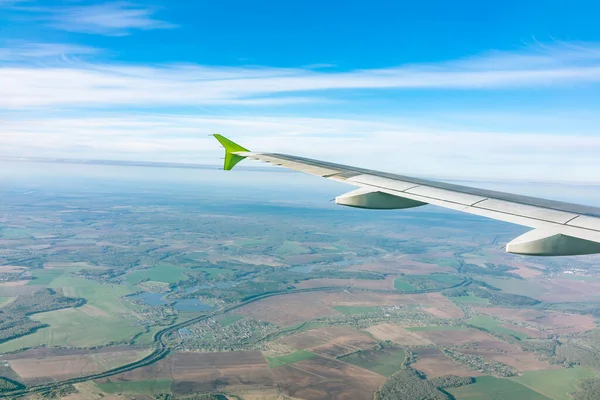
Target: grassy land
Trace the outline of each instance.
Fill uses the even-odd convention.
[[[488,317],[480,316],[475,316],[466,321],[468,324],[493,332],[503,334],[510,335],[517,338],[517,339],[522,340],[530,338],[527,334],[506,328],[502,326],[503,323]]]
[[[363,314],[375,312],[381,310],[381,307],[377,306],[334,306],[333,308],[338,311],[342,313],[347,315],[358,314]]]
[[[293,353],[286,355],[278,357],[270,358],[272,357],[267,357],[269,364],[270,368],[274,368],[312,358],[316,356],[315,354],[304,350],[300,350]]]
[[[458,400],[466,399],[471,400],[500,400],[504,399],[525,400],[549,400],[549,398],[518,383],[507,379],[497,378],[489,376],[476,377],[476,383],[462,387],[445,389],[450,393]]]
[[[40,329],[34,333],[0,344],[0,352],[7,352],[29,347],[44,345],[51,346],[63,346],[88,347],[123,341],[144,330],[142,326],[134,326],[138,320],[130,309],[121,304],[119,297],[133,293],[130,288],[120,285],[106,285],[93,281],[63,276],[52,281],[51,288],[61,288],[66,296],[81,297],[87,299],[87,304],[78,308],[72,308],[37,314],[30,317],[50,326]]]
[[[242,315],[230,314],[223,316],[219,321],[219,323],[224,327],[231,325],[244,318]]]
[[[171,391],[172,379],[160,379],[156,380],[139,381],[123,382],[109,382],[96,384],[103,391],[110,394],[125,393],[133,393],[141,395],[164,393],[170,393]]]
[[[403,291],[413,291],[418,289],[409,283],[399,278],[398,278],[394,280],[394,286],[396,290]]]
[[[174,283],[187,278],[183,273],[189,270],[183,267],[167,265],[158,266],[146,269],[134,271],[126,276],[126,282],[133,285],[137,284],[143,280],[147,279],[151,281]]]
[[[506,292],[535,298],[544,294],[547,290],[545,287],[529,280],[508,279],[496,278],[482,278],[483,281]]]
[[[385,347],[385,348],[374,350],[364,350],[339,358],[343,361],[380,374],[389,377],[402,368],[406,358],[406,354],[403,349],[396,347]]]
[[[415,332],[422,331],[449,331],[464,330],[468,328],[461,326],[427,326],[425,327],[410,327],[406,328],[407,330]]]
[[[485,305],[489,305],[489,300],[484,298],[478,297],[470,293],[470,294],[466,296],[454,297],[449,297],[449,299],[458,305],[464,304]]]
[[[574,367],[572,368],[564,368],[553,370],[529,371],[524,373],[520,376],[511,379],[522,384],[555,400],[571,400],[569,393],[575,392],[577,382],[582,379],[591,378],[597,376],[593,371],[582,367]]]
[[[31,285],[50,286],[53,281],[64,273],[64,270],[60,269],[42,269],[44,270],[39,270],[32,273],[32,275],[35,279],[30,280],[26,285]]]

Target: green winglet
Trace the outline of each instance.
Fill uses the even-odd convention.
[[[241,146],[234,142],[219,134],[212,135],[218,140],[225,149],[225,153],[224,170],[230,170],[238,163],[246,157],[235,154],[232,153],[237,152],[249,152],[249,150]]]

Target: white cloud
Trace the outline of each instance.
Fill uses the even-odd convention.
[[[360,70],[345,72],[324,71],[298,68],[242,67],[212,67],[196,65],[158,65],[152,66],[69,63],[43,67],[21,66],[7,66],[0,68],[0,107],[21,108],[40,106],[86,106],[131,105],[141,106],[231,104],[269,104],[279,102],[271,96],[288,96],[287,101],[307,101],[306,97],[299,97],[297,93],[312,94],[334,90],[390,89],[472,89],[507,89],[529,87],[552,87],[585,83],[592,84],[600,82],[600,45],[562,45],[553,46],[551,51],[546,49],[517,53],[493,53],[479,57],[435,64],[406,65],[393,68]],[[327,98],[336,100],[336,94],[327,93]]]
[[[504,129],[497,126],[512,113],[521,114],[522,110],[503,110],[504,115],[492,109],[464,110],[453,120],[445,116],[434,126],[435,115],[424,109],[412,120],[373,118],[378,110],[366,109],[363,116],[341,117],[337,119],[299,118],[292,109],[288,115],[275,118],[249,117],[248,113],[273,113],[273,105],[311,101],[347,101],[345,94],[355,90],[389,89],[506,90],[514,88],[552,87],[584,84],[588,87],[600,81],[600,46],[593,44],[557,44],[514,53],[491,53],[472,58],[433,64],[406,65],[393,68],[339,72],[332,69],[253,67],[212,67],[197,65],[122,65],[90,63],[68,60],[62,63],[46,62],[41,67],[24,61],[6,61],[0,71],[0,117],[0,155],[103,158],[157,161],[217,163],[222,151],[208,133],[220,132],[253,149],[286,152],[400,173],[450,178],[519,179],[562,181],[597,182],[600,168],[600,136],[593,134],[586,135],[567,123],[553,123],[558,116],[527,113],[528,129]],[[235,105],[240,107],[226,109],[230,117],[166,115],[162,106],[187,107],[200,105]],[[72,50],[23,44],[0,50],[0,55],[30,54],[32,58]],[[577,119],[586,113],[597,113],[594,104],[587,110],[580,110],[572,118]],[[132,113],[132,107],[149,109],[147,114]],[[597,115],[586,125],[599,121]]]
[[[59,43],[46,43],[24,42],[14,42],[10,45],[0,49],[0,61],[22,61],[34,59],[51,58],[59,58],[67,56],[73,56],[90,55],[98,53],[98,49],[91,47],[78,45]]]
[[[219,131],[253,150],[289,153],[404,174],[459,179],[506,179],[577,182],[599,182],[596,171],[600,170],[600,137],[580,135],[536,134],[519,134],[500,132],[434,130],[421,128],[418,121],[381,122],[374,120],[305,118],[253,118],[241,116],[224,118],[171,115],[138,115],[104,118],[95,117],[55,119],[15,119],[7,121],[0,131],[1,155],[116,159],[217,164],[223,150],[209,134]]]
[[[170,29],[176,27],[176,25],[154,18],[158,10],[156,8],[124,2],[109,2],[105,3],[80,6],[31,8],[27,10],[41,14],[42,20],[47,22],[52,27],[66,31],[113,36],[121,36],[128,35],[134,30]]]

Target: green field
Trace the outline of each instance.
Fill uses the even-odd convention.
[[[542,295],[548,291],[545,287],[530,280],[509,279],[495,278],[482,278],[481,280],[489,284],[490,285],[500,289],[505,292],[535,298]]]
[[[347,315],[356,314],[363,314],[376,312],[381,310],[381,307],[377,306],[334,306],[333,308],[338,311],[342,313]]]
[[[228,314],[219,319],[219,323],[224,327],[231,325],[235,323],[244,318],[242,315],[230,314]]]
[[[128,302],[121,304],[120,297],[133,293],[132,289],[121,285],[110,285],[80,278],[62,276],[52,281],[51,288],[61,288],[66,296],[86,298],[87,302],[85,306],[35,314],[30,318],[50,325],[31,334],[0,344],[0,352],[6,352],[43,345],[52,346],[60,346],[89,347],[127,340],[137,333],[144,331],[144,327],[133,325],[139,320],[131,310],[125,306]]]
[[[485,305],[489,305],[489,301],[488,299],[475,296],[473,294],[469,293],[470,294],[466,296],[454,297],[449,297],[449,299],[453,302],[458,305],[464,304]]]
[[[394,286],[396,290],[403,291],[413,291],[418,290],[418,289],[409,283],[402,279],[398,278],[394,280]]]
[[[64,273],[64,269],[45,269],[41,270],[37,270],[32,273],[32,275],[35,279],[30,280],[26,285],[31,285],[50,286],[53,281]]]
[[[143,280],[147,280],[160,282],[173,283],[186,279],[184,272],[188,271],[186,268],[177,266],[165,265],[158,266],[146,269],[133,271],[126,276],[126,282],[133,285],[140,283]]]
[[[462,387],[445,389],[450,393],[458,400],[502,400],[506,399],[517,400],[549,400],[549,398],[520,384],[508,379],[497,378],[489,376],[477,377],[474,384],[464,386]]]
[[[406,354],[403,349],[396,347],[385,347],[385,348],[374,350],[364,350],[341,357],[340,360],[380,374],[389,377],[402,368],[406,358]]]
[[[529,371],[525,372],[520,376],[511,379],[522,384],[555,400],[570,400],[571,398],[568,394],[576,391],[576,385],[579,380],[596,377],[597,375],[592,371],[582,367],[575,367],[571,368],[564,368],[553,370]]]
[[[315,354],[304,350],[300,350],[293,353],[286,355],[278,357],[270,358],[272,357],[267,357],[269,364],[270,368],[274,368],[312,358],[316,356]]]
[[[114,382],[100,383],[96,384],[100,389],[106,393],[112,394],[125,393],[129,393],[141,395],[145,395],[167,393],[171,392],[172,379],[158,379],[156,380],[139,381],[119,382]]]
[[[410,327],[406,328],[407,330],[415,332],[422,331],[449,331],[464,330],[468,328],[461,326],[427,326],[425,327]]]
[[[489,317],[479,316],[475,316],[466,321],[470,325],[484,329],[488,331],[512,336],[520,340],[531,338],[527,334],[506,328],[502,326],[502,322],[495,320]]]

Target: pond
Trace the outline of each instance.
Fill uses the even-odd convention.
[[[165,293],[157,293],[145,292],[141,293],[129,296],[128,295],[129,299],[136,300],[143,302],[145,305],[154,306],[166,305],[168,302],[164,299]]]
[[[203,311],[210,310],[211,306],[203,302],[199,299],[180,299],[176,301],[174,306],[178,311],[195,312],[199,311]]]

